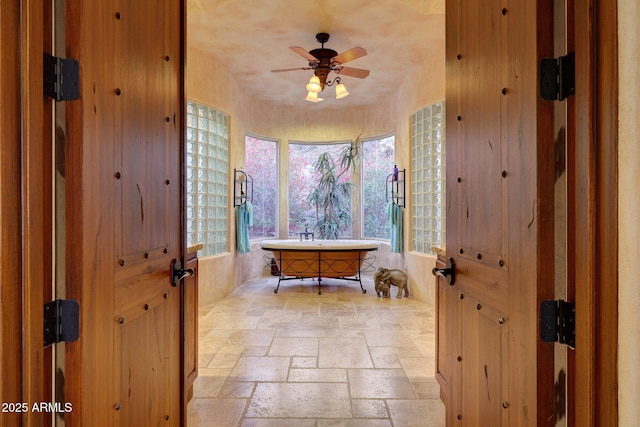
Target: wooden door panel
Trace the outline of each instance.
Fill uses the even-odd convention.
[[[135,265],[129,265],[127,268],[116,267],[115,280],[116,284],[114,288],[114,303],[115,311],[114,318],[118,318],[121,314],[127,310],[138,306],[142,307],[151,298],[170,292],[170,280],[167,262],[169,257],[165,256],[157,260],[150,262],[139,262]],[[132,256],[125,259],[125,267],[128,259],[132,264],[131,260]],[[141,254],[138,258],[144,258]]]
[[[122,340],[120,366],[116,357],[116,375],[122,378],[119,400],[122,406],[119,415],[126,426],[142,421],[154,424],[173,418],[179,420],[179,385],[180,365],[174,349],[180,346],[178,323],[172,323],[171,300],[179,299],[180,295],[170,282],[170,260],[180,257],[180,178],[178,174],[180,154],[180,133],[167,118],[175,115],[181,103],[172,90],[167,95],[163,88],[176,85],[179,72],[170,62],[179,58],[178,45],[167,46],[166,40],[157,36],[171,29],[170,16],[166,16],[165,2],[123,2],[121,16],[128,24],[122,26],[122,79],[120,91],[120,129],[122,137],[118,155],[120,176],[118,180],[120,221],[119,252],[121,257],[116,268],[114,299],[114,317],[120,324]]]
[[[445,402],[449,401],[450,384],[452,377],[452,370],[455,365],[452,366],[457,351],[456,344],[457,340],[450,338],[455,336],[457,332],[457,307],[455,303],[457,296],[457,291],[449,285],[448,281],[440,276],[436,276],[436,299],[438,308],[436,319],[436,340],[438,344],[436,354],[436,378],[440,386],[440,391],[441,399]],[[446,263],[439,257],[436,263],[436,268],[446,268]]]
[[[482,425],[501,426],[506,419],[501,406],[507,362],[506,353],[508,335],[497,319],[503,322],[509,305],[509,285],[507,265],[507,233],[509,217],[506,207],[508,189],[503,171],[507,170],[507,139],[503,137],[503,74],[501,69],[505,52],[501,41],[504,23],[499,0],[493,0],[486,2],[464,2],[464,6],[456,7],[458,18],[452,18],[458,26],[456,43],[449,42],[448,49],[456,51],[448,55],[455,62],[449,66],[450,74],[456,78],[447,95],[447,123],[455,123],[451,133],[447,133],[447,176],[449,192],[447,224],[457,225],[447,229],[447,254],[456,259],[456,286],[448,292],[443,311],[456,313],[455,331],[449,331],[445,341],[450,356],[440,355],[456,365],[454,375],[449,368],[451,398],[446,411],[449,425],[456,421],[469,426]],[[456,310],[449,305],[457,305]]]
[[[180,151],[174,140],[166,137],[167,132],[179,137],[173,129],[171,118],[176,112],[175,105],[167,102],[174,93],[166,94],[164,88],[176,84],[175,77],[178,73],[171,61],[178,62],[179,54],[175,45],[168,45],[162,36],[171,25],[170,16],[165,16],[165,3],[138,1],[134,2],[123,2],[121,16],[127,24],[122,26],[122,79],[120,87],[121,130],[122,142],[120,146],[121,180],[122,256],[143,255],[151,251],[175,247],[175,233],[171,232],[176,212],[180,205],[179,194],[174,190],[180,185],[175,176],[172,183],[171,171],[176,168],[171,163],[180,159]]]
[[[184,293],[183,299],[184,311],[184,363],[183,370],[185,392],[183,405],[186,405],[193,395],[193,384],[198,375],[198,274],[198,263],[197,252],[188,255],[188,259],[186,268],[195,271],[191,277],[184,279],[183,285]]]
[[[122,323],[118,322],[116,336],[120,338],[120,371],[118,376],[120,380],[120,407],[118,414],[120,425],[157,425],[165,423],[170,415],[171,383],[169,379],[171,368],[169,315],[170,307],[168,300],[161,299],[151,302],[155,305],[126,312],[127,317],[123,317]]]
[[[456,369],[451,369],[451,361],[439,349],[438,354],[445,361],[442,372],[448,374],[447,425],[455,425],[459,416],[464,425],[517,426],[546,425],[553,410],[549,396],[553,394],[552,377],[543,373],[552,358],[552,349],[539,345],[537,330],[537,312],[541,300],[551,297],[552,280],[547,280],[548,262],[545,257],[552,248],[553,166],[553,148],[552,107],[538,96],[537,71],[539,58],[552,50],[553,9],[550,2],[527,0],[506,4],[497,0],[447,0],[446,46],[447,106],[447,256],[456,259],[456,298],[438,296],[439,310],[445,313],[456,310],[456,331],[449,330],[437,343],[445,345],[449,355],[461,356]]]
[[[459,122],[460,142],[457,161],[457,177],[450,184],[456,186],[459,208],[462,212],[457,219],[459,229],[456,249],[462,249],[467,255],[486,257],[490,254],[499,256],[504,253],[502,233],[504,223],[507,219],[502,208],[502,199],[504,195],[501,173],[505,140],[501,136],[501,49],[500,36],[503,23],[500,13],[501,4],[499,0],[489,0],[481,2],[465,2],[460,11],[459,25],[463,25],[458,48],[460,58],[457,62],[461,77],[459,82],[461,97],[452,106],[456,112],[454,118]]]
[[[456,257],[456,271],[459,291],[472,296],[477,299],[499,311],[506,312],[508,308],[508,270],[504,267],[500,267],[499,261],[496,261],[494,267],[482,264],[476,260],[461,256]]]
[[[481,304],[483,303],[462,293],[459,299],[460,335],[460,351],[459,370],[461,398],[460,409],[462,425],[467,426],[506,426],[506,417],[502,415],[505,409],[502,405],[507,387],[506,381],[507,351],[507,334],[504,326],[505,320],[504,315]]]
[[[79,300],[81,307],[81,339],[68,346],[66,382],[74,410],[67,419],[68,425],[179,425],[181,421],[181,291],[171,284],[170,267],[174,259],[180,259],[183,251],[181,233],[181,182],[183,86],[183,48],[184,0],[155,0],[87,2],[66,0],[69,53],[81,62],[81,100],[67,106],[69,136],[67,209],[70,227],[67,231],[69,266],[68,294]]]

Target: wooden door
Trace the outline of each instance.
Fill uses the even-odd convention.
[[[569,271],[575,281],[576,323],[576,349],[570,360],[575,368],[575,381],[570,386],[570,402],[576,406],[570,414],[570,426],[618,426],[618,203],[618,95],[619,91],[617,25],[618,1],[588,0],[575,3],[574,17],[575,21],[576,83],[575,108],[570,129],[574,134],[574,145],[570,144],[568,160],[573,187],[570,192]]]
[[[2,404],[0,415],[0,425],[44,425],[51,414],[33,411],[33,403],[51,401],[51,348],[43,348],[43,303],[51,298],[52,244],[51,204],[51,100],[43,96],[42,78],[43,74],[42,53],[49,52],[51,44],[51,5],[46,2],[28,0],[19,2],[0,2],[0,108],[0,317],[0,400]]]
[[[538,309],[540,302],[553,297],[553,200],[554,162],[553,106],[538,95],[538,59],[553,55],[553,2],[526,0],[506,3],[496,0],[447,0],[446,60],[447,100],[447,256],[456,259],[456,283],[451,287],[440,284],[443,318],[452,319],[442,331],[447,351],[438,352],[446,372],[447,425],[474,426],[510,426],[550,425],[553,413],[553,348],[538,339]]]
[[[181,419],[180,288],[172,286],[170,276],[171,260],[182,258],[181,203],[182,131],[183,126],[184,2],[177,0],[99,1],[66,0],[66,26],[67,54],[80,62],[80,100],[67,103],[66,206],[66,247],[67,297],[78,300],[81,308],[79,341],[66,345],[65,399],[73,404],[73,411],[66,415],[67,424],[73,426],[106,425],[179,425]]]
[[[187,261],[186,268],[193,271],[192,276],[184,279],[183,286],[183,299],[184,345],[183,352],[184,356],[183,371],[184,396],[182,404],[186,406],[193,396],[193,384],[198,375],[198,347],[197,343],[198,339],[198,264],[197,251],[193,251],[187,255]]]

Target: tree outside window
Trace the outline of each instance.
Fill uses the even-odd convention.
[[[394,151],[395,139],[393,135],[382,138],[363,141],[362,146],[363,153],[362,166],[362,193],[363,237],[369,238],[390,239],[390,228],[386,226],[387,203],[386,196],[386,179],[393,172],[394,162]]]
[[[277,227],[278,176],[277,172],[278,166],[277,158],[278,148],[277,141],[262,139],[247,135],[245,139],[245,172],[253,178],[253,226],[249,228],[249,239],[255,239],[276,237]]]
[[[296,237],[308,227],[309,232],[316,229],[317,213],[309,199],[316,185],[318,178],[313,165],[322,153],[329,153],[333,159],[339,159],[341,150],[350,144],[346,143],[333,143],[329,144],[321,143],[312,144],[306,143],[289,143],[289,236]],[[352,225],[342,231],[339,237],[348,239],[352,234]],[[346,181],[351,179],[350,174],[345,174],[340,178]]]

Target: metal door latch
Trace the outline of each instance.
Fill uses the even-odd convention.
[[[453,286],[455,283],[455,262],[453,258],[449,257],[446,264],[446,268],[433,268],[431,273],[435,276],[440,276],[446,279],[449,285]]]
[[[180,281],[185,278],[193,276],[194,270],[190,268],[183,269],[180,261],[174,259],[171,264],[170,268],[171,272],[171,284],[176,287]]]

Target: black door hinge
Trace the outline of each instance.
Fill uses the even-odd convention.
[[[563,100],[575,93],[575,52],[571,52],[566,55],[558,58],[545,58],[540,61],[540,93],[542,98],[546,100]]]
[[[573,348],[575,347],[575,304],[560,300],[548,300],[541,303],[540,312],[540,335],[543,342],[558,342]]]
[[[43,56],[43,71],[44,93],[45,95],[58,101],[75,100],[79,98],[79,65],[78,61],[72,58],[65,59],[53,56],[45,52]]]
[[[44,348],[54,343],[76,341],[79,336],[79,302],[70,299],[68,300],[57,299],[44,305]]]

